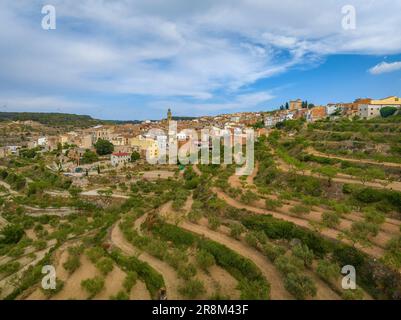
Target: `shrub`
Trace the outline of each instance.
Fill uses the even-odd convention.
[[[18,243],[25,233],[22,227],[18,225],[14,224],[8,224],[2,229],[0,233],[3,237],[1,238],[0,236],[0,243],[9,244]]]
[[[148,264],[146,262],[140,261],[137,257],[133,256],[129,257],[122,256],[118,251],[112,251],[111,255],[117,264],[121,265],[125,270],[131,271],[135,271],[141,279],[145,281],[147,289],[149,290],[153,299],[156,299],[158,290],[165,286],[164,281],[162,275],[155,270]]]
[[[371,208],[367,208],[366,210],[365,208],[364,218],[365,216],[365,221],[371,223],[375,224],[380,225],[384,223],[386,218],[384,214],[376,211],[375,209]]]
[[[96,263],[96,267],[101,271],[103,275],[107,275],[109,273],[113,270],[114,266],[113,260],[107,257],[103,258]]]
[[[305,266],[307,267],[311,267],[313,261],[314,255],[312,251],[305,245],[302,245],[301,244],[294,246],[292,249],[292,254],[303,261]]]
[[[42,292],[48,297],[50,297],[60,292],[64,287],[64,282],[58,279],[56,279],[56,288],[54,289],[47,289],[41,288]]]
[[[345,300],[362,300],[364,296],[364,295],[363,291],[359,288],[357,288],[353,290],[352,289],[344,290],[341,296]]]
[[[268,198],[267,200],[266,198],[265,205],[267,210],[274,210],[280,207],[282,207],[283,204],[282,201]]]
[[[172,249],[167,255],[166,253],[165,259],[170,265],[177,269],[179,266],[179,265],[188,261],[188,257],[186,251],[181,249]]]
[[[258,248],[258,239],[253,232],[248,232],[245,237],[245,240],[249,246],[256,248]]]
[[[248,190],[243,194],[241,196],[241,202],[246,203],[244,204],[249,204],[259,199],[258,195],[249,190]]]
[[[110,296],[110,300],[129,300],[129,296],[126,292],[122,291],[119,291],[116,295],[112,296]]]
[[[309,277],[295,273],[289,273],[286,277],[284,281],[284,286],[296,299],[301,300],[305,299],[309,297],[313,297],[316,295],[317,291],[316,287],[313,281]]]
[[[399,236],[389,240],[386,247],[386,252],[383,258],[387,265],[394,267],[395,269],[399,269],[401,266],[401,236]]]
[[[219,217],[213,215],[209,217],[208,222],[209,225],[212,230],[216,230],[220,227],[221,223],[221,221]]]
[[[190,264],[184,265],[186,264],[181,264],[178,268],[177,273],[178,277],[188,280],[194,276],[196,275],[196,267],[195,269],[194,265]]]
[[[20,267],[20,263],[17,261],[13,261],[9,262],[5,263],[7,264],[0,265],[0,274],[3,274],[7,276],[14,273],[18,271]]]
[[[138,275],[135,271],[128,271],[123,283],[123,286],[127,293],[129,293],[134,285],[135,285],[137,281]]]
[[[393,115],[398,109],[395,107],[387,106],[385,107],[384,107],[380,109],[380,113],[383,118],[386,118]]]
[[[267,243],[262,246],[262,252],[268,257],[270,261],[274,262],[278,257],[284,255],[285,251],[285,249],[281,247],[270,243]]]
[[[325,226],[330,228],[334,228],[338,226],[340,223],[340,218],[338,214],[334,212],[324,212],[322,215],[322,221]]]
[[[97,263],[95,262],[100,260],[99,259],[103,257],[105,252],[104,251],[102,248],[98,247],[93,247],[85,251],[86,255],[92,263]]]
[[[167,244],[164,242],[154,239],[150,239],[150,242],[146,245],[145,250],[155,257],[156,257],[161,260],[164,260],[165,255],[166,257],[167,249]]]
[[[94,144],[94,146],[98,155],[105,155],[110,154],[114,151],[114,147],[112,143],[106,140],[100,139]]]
[[[304,205],[296,205],[290,209],[290,212],[294,214],[299,215],[309,214],[310,212],[310,208]]]
[[[70,273],[72,273],[80,267],[80,265],[81,265],[79,256],[73,255],[69,255],[68,259],[67,260],[63,265],[64,269],[68,271]]]
[[[199,211],[197,210],[193,210],[188,213],[188,220],[194,223],[197,223],[202,217],[202,213]]]
[[[206,292],[203,284],[200,280],[196,279],[191,279],[193,280],[186,281],[184,285],[183,285],[179,288],[179,292],[184,296],[191,299],[194,299],[198,297]]]
[[[245,229],[241,224],[237,223],[232,223],[230,226],[230,236],[236,239],[240,239],[241,234],[245,231]]]
[[[213,255],[208,252],[204,250],[199,250],[196,255],[196,259],[198,266],[202,269],[206,271],[212,266],[215,264],[215,259]]]
[[[300,259],[296,257],[292,256],[288,257],[289,256],[284,256],[279,256],[275,261],[274,263],[277,268],[281,273],[286,274],[293,273],[297,273],[302,270],[304,269],[304,262]]]
[[[48,243],[44,240],[38,240],[34,242],[33,245],[36,248],[34,249],[41,250],[42,250],[46,248],[47,244]]]
[[[265,300],[269,299],[270,295],[270,287],[266,282],[257,280],[249,281],[244,280],[239,283],[239,288],[241,292],[241,294],[240,298],[244,300]]]
[[[340,274],[340,267],[336,264],[326,260],[323,259],[318,261],[317,267],[316,271],[319,276],[326,281],[329,282],[335,281],[339,276]]]
[[[81,287],[86,290],[89,294],[89,299],[93,298],[93,297],[101,291],[104,287],[104,279],[100,277],[96,276],[96,277],[90,279],[82,280],[81,283]]]

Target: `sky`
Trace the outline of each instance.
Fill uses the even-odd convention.
[[[158,119],[165,117],[168,107],[178,116],[196,116],[247,111],[264,111],[276,109],[287,101],[299,98],[318,105],[333,102],[350,102],[359,97],[381,98],[393,95],[401,96],[401,0],[214,0],[193,1],[183,0],[76,0],[0,0],[0,111],[55,112],[87,114],[100,119],[129,120]],[[42,20],[47,15],[41,11],[44,5],[53,5],[56,11],[56,29],[46,30],[42,29]]]

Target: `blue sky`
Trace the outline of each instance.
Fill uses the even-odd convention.
[[[0,4],[0,111],[67,112],[85,114],[104,119],[157,119],[163,117],[170,106],[176,115],[195,116],[241,111],[271,110],[291,99],[301,98],[317,104],[352,101],[359,97],[379,98],[391,95],[401,95],[401,11],[401,0],[280,0],[224,0],[214,1],[160,0],[138,1],[84,0],[80,1],[58,0],[51,1],[56,9],[57,30],[45,30],[41,29],[42,7],[50,1],[33,0],[3,0]],[[343,20],[351,13],[342,11],[345,5],[351,5],[355,13],[355,29],[343,29]]]

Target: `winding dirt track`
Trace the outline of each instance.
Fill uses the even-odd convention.
[[[352,162],[370,164],[383,166],[390,167],[401,168],[401,163],[385,162],[380,162],[372,160],[364,159],[357,159],[344,157],[320,152],[311,147],[306,148],[306,152],[312,155],[328,158],[335,159]]]
[[[357,184],[374,188],[381,189],[386,189],[390,190],[401,191],[401,182],[396,181],[394,182],[390,182],[386,180],[380,180],[376,179],[372,181],[366,182],[365,183],[357,179],[353,176],[339,173],[336,177],[332,178],[333,182],[352,184]],[[288,172],[292,170],[290,166],[288,166],[285,162],[280,159],[278,162],[278,167],[281,171]],[[314,173],[309,170],[304,170],[303,175],[309,176],[321,179],[323,178],[318,174]]]
[[[380,247],[384,248],[389,240],[394,236],[399,234],[400,227],[401,225],[401,221],[389,218],[386,218],[385,222],[380,226],[380,230],[385,231],[379,233],[372,241]],[[356,212],[352,212],[342,216],[340,225],[337,229],[340,231],[350,228],[352,222],[364,220],[362,216]],[[322,214],[326,211],[331,211],[317,206],[313,206],[311,213],[304,217],[307,220],[312,220],[317,222],[321,222],[322,218],[321,219]],[[280,208],[275,210],[281,213],[288,214],[290,208],[296,205],[300,205],[302,202],[291,200],[287,200],[285,204]],[[242,187],[239,177],[234,174],[228,178],[229,183],[236,187]],[[247,178],[248,186],[256,187],[253,183],[253,179],[257,174],[259,166],[258,161],[255,166],[256,170],[254,170],[253,174]],[[268,198],[276,199],[276,196],[269,195]],[[258,207],[264,208],[264,204],[262,204]]]
[[[197,234],[201,235],[226,246],[232,250],[254,262],[261,271],[265,277],[270,282],[271,288],[271,299],[276,300],[284,300],[293,299],[293,297],[285,290],[281,275],[279,272],[261,253],[254,249],[245,245],[239,241],[233,239],[221,233],[213,231],[203,226],[187,222],[182,222],[180,225],[182,228]]]
[[[164,262],[156,258],[145,252],[141,252],[133,246],[126,240],[119,227],[118,222],[113,228],[111,232],[111,240],[112,244],[121,249],[126,255],[130,256],[135,255],[141,260],[148,263],[148,264],[163,276],[169,300],[179,300],[184,298],[179,294],[177,287],[180,282],[175,271],[171,266]]]

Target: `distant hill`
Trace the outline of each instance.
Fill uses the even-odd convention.
[[[130,121],[125,121],[103,120],[95,119],[90,116],[86,115],[82,115],[61,113],[47,113],[25,112],[0,112],[0,121],[35,121],[47,126],[56,127],[72,126],[73,127],[88,127],[100,124],[114,124],[135,123],[139,123],[141,122],[136,120]]]

